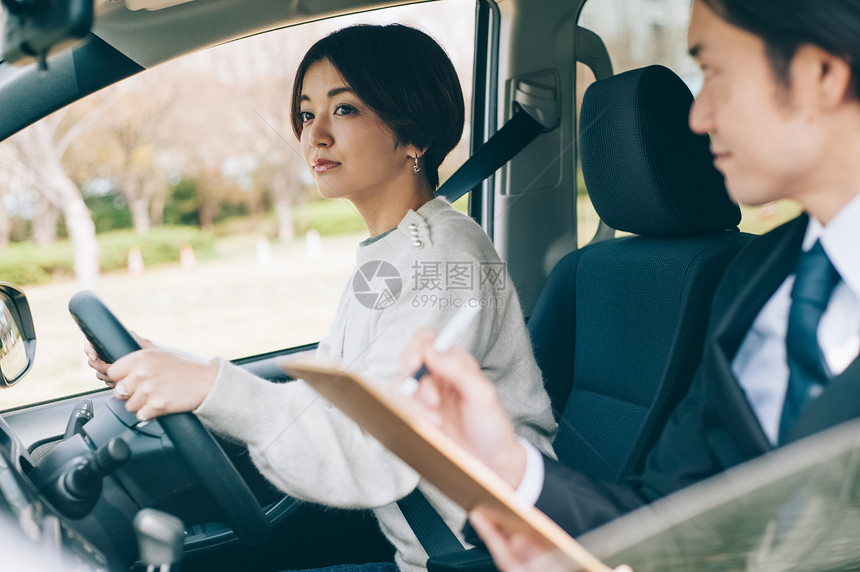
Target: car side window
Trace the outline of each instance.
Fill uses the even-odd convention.
[[[292,78],[300,59],[312,42],[337,29],[360,22],[410,24],[430,33],[447,50],[461,77],[469,126],[474,40],[475,0],[443,1],[382,10],[273,31],[212,48],[151,69],[67,107],[0,144],[0,277],[25,289],[38,331],[35,365],[25,382],[0,394],[0,411],[103,388],[85,362],[82,338],[65,307],[78,289],[93,289],[130,329],[160,344],[180,348],[204,357],[221,356],[232,359],[315,343],[326,333],[355,263],[355,249],[368,233],[354,207],[345,200],[323,200],[318,196],[292,130],[289,113]],[[439,170],[443,181],[469,156],[468,127],[460,143]],[[456,206],[466,211],[466,200]]]
[[[593,206],[584,179],[581,164],[581,153],[579,147],[579,138],[577,137],[577,155],[578,160],[576,182],[577,180],[577,203],[576,207],[577,219],[577,247],[581,248],[590,242],[594,237],[598,229],[600,219]],[[580,111],[584,94],[586,90],[595,80],[594,74],[587,65],[577,62],[576,67],[576,106],[577,134],[580,129]]]
[[[602,38],[610,57],[616,74],[657,63],[671,69],[683,79],[696,96],[703,80],[695,61],[687,54],[686,34],[689,20],[690,0],[591,0],[586,2],[580,14],[579,25],[590,30]],[[785,200],[758,207],[741,206],[742,214],[740,230],[757,234],[766,232],[798,215],[801,209],[794,203]],[[578,240],[580,247],[590,241],[596,229],[596,214],[590,204],[584,182],[580,176],[578,187]],[[582,95],[594,77],[585,65],[577,64],[577,118],[581,109]]]

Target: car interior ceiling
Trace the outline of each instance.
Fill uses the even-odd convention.
[[[72,51],[63,52],[49,58],[52,74],[43,74],[33,66],[17,68],[0,61],[0,99],[18,102],[14,105],[0,106],[0,139],[4,139],[37,120],[96,91],[158,64],[198,50],[267,31],[355,12],[373,10],[399,5],[398,1],[380,2],[351,1],[321,2],[291,2],[287,11],[282,0],[196,0],[191,3],[175,6],[168,10],[111,10],[97,18],[94,25],[92,40]],[[46,93],[45,82],[52,83],[47,90],[51,97],[29,97],[34,93]]]

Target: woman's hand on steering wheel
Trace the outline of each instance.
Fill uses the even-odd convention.
[[[191,412],[202,403],[217,378],[219,362],[202,363],[160,348],[130,333],[93,292],[83,290],[73,297],[69,305],[70,312],[86,337],[93,342],[85,348],[91,365],[106,383],[113,384],[115,398],[108,399],[108,407],[124,426],[133,427],[124,416],[120,417],[112,407],[126,399],[126,409],[137,413],[137,419],[146,419],[169,413],[179,413],[159,419],[159,425],[202,485],[211,495],[238,537],[251,547],[265,542],[271,534],[271,524],[251,491],[224,451],[196,417]],[[96,355],[94,347],[99,347],[114,363],[110,365]]]
[[[95,371],[97,378],[105,383],[109,388],[113,389],[116,382],[108,376],[107,371],[111,364],[101,359],[92,344],[86,338],[84,341],[84,351],[88,361],[88,365]],[[158,347],[149,340],[140,336],[132,331],[128,332],[143,349]]]
[[[112,385],[115,397],[126,401],[126,409],[135,413],[140,421],[167,414],[193,411],[202,404],[215,382],[219,368],[218,362],[198,362],[187,359],[167,350],[161,349],[150,344],[147,348],[131,353],[109,365],[90,355],[90,364],[96,371],[99,378]]]

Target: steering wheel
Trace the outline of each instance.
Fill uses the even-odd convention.
[[[227,522],[242,541],[251,546],[262,544],[271,535],[271,526],[257,500],[224,451],[193,413],[180,413],[162,416],[157,418],[163,430],[203,486],[213,498],[226,517]],[[71,298],[69,309],[75,321],[102,359],[111,363],[130,353],[141,349],[140,345],[96,295],[90,291],[81,291]],[[112,397],[108,404],[109,409],[129,425],[134,425],[137,421],[132,413],[126,411],[124,402]]]

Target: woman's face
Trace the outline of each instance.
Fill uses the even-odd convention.
[[[328,60],[320,60],[309,67],[303,79],[300,106],[302,155],[310,168],[320,195],[325,198],[347,198],[354,202],[364,202],[375,197],[382,199],[390,192],[396,192],[409,182],[409,177],[414,177],[413,169],[415,150],[411,145],[399,145],[393,132],[352,90]]]

